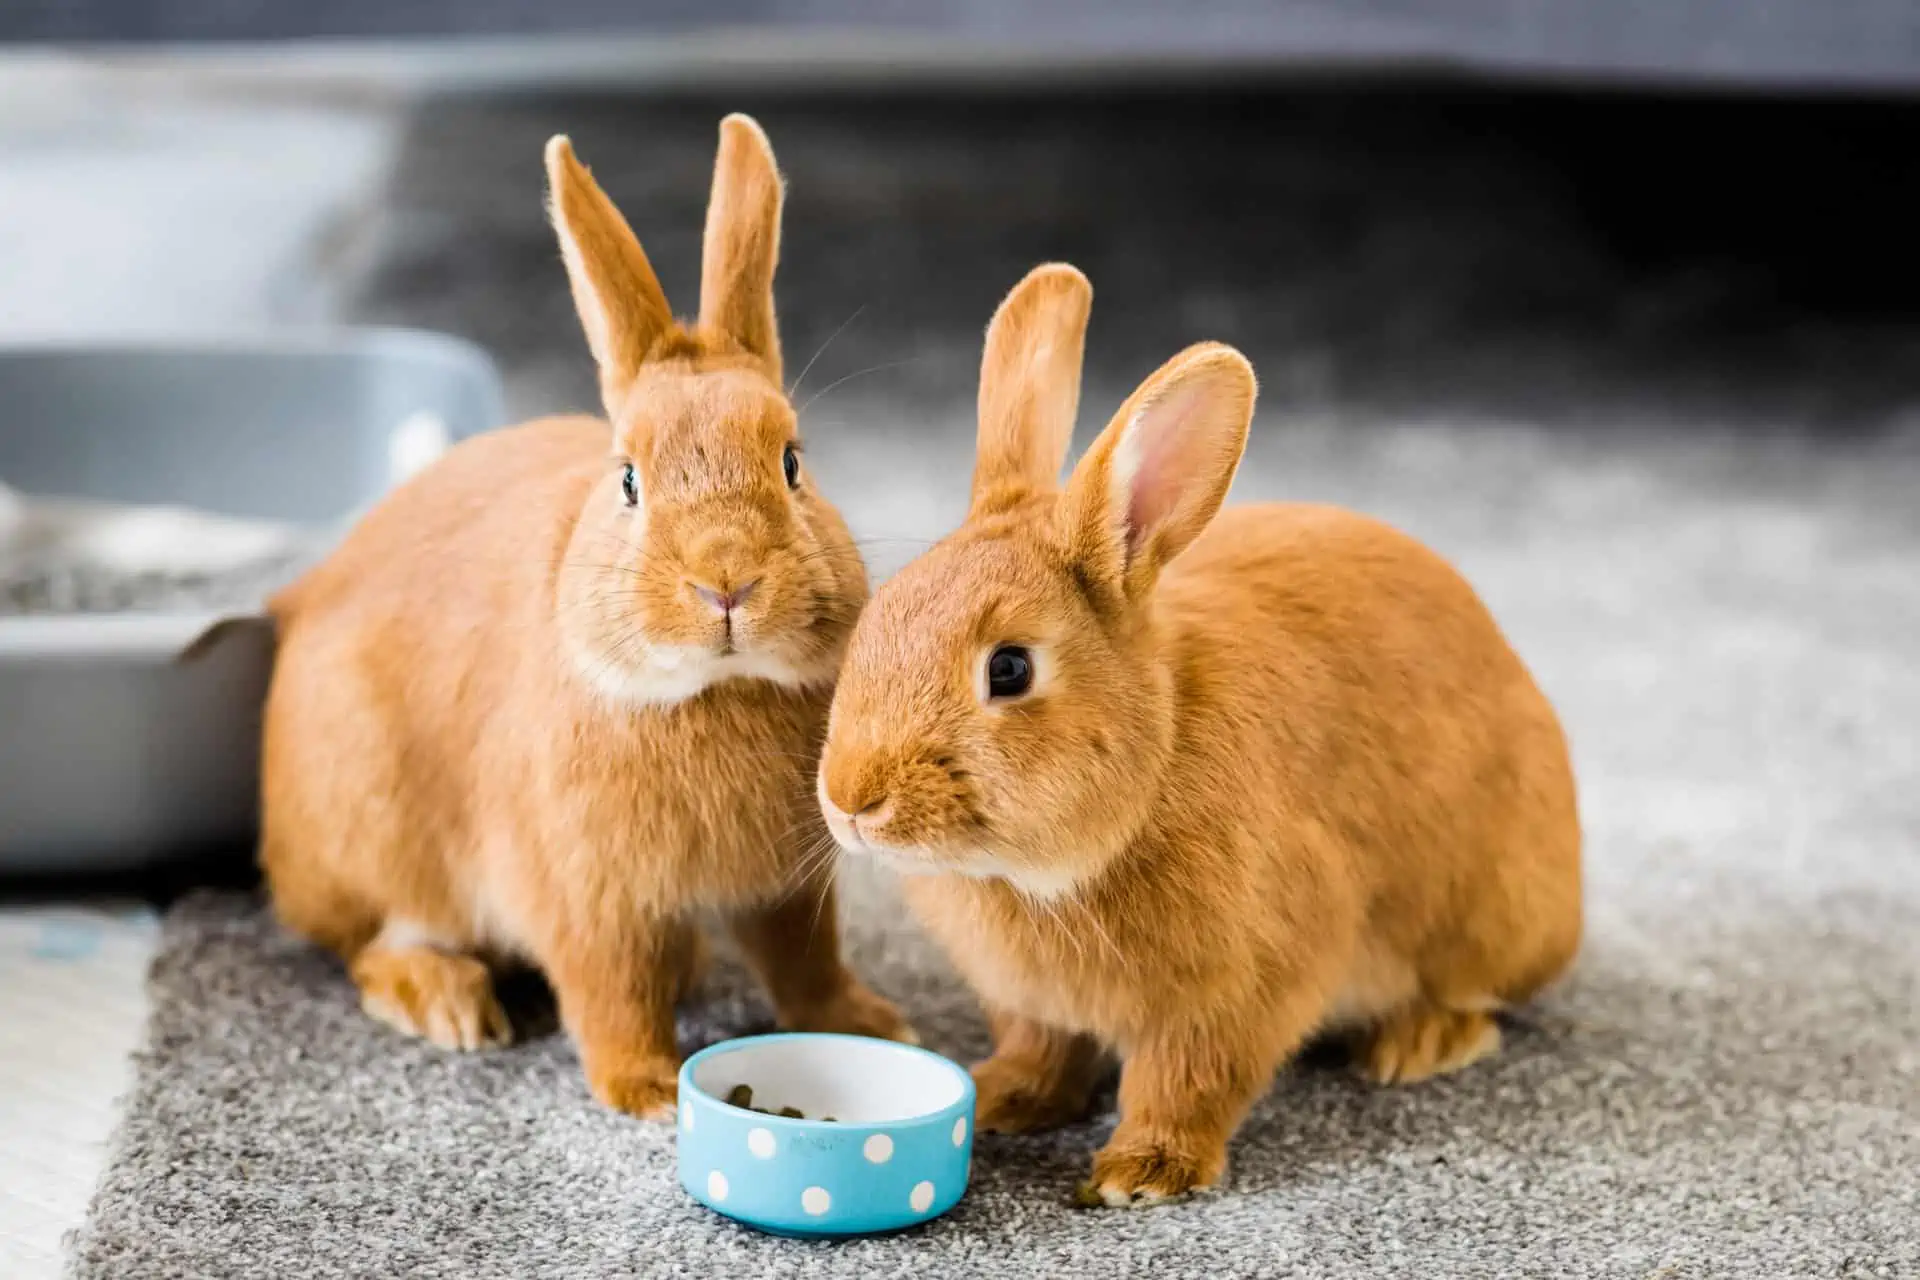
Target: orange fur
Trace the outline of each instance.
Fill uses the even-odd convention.
[[[555,222],[612,421],[553,418],[471,439],[379,504],[328,560],[272,602],[282,641],[265,719],[262,860],[281,919],[346,958],[370,1013],[451,1047],[474,1048],[507,1035],[482,958],[527,958],[546,972],[597,1097],[633,1113],[670,1114],[678,1059],[671,1010],[698,967],[697,910],[724,911],[787,1026],[909,1036],[897,1014],[840,965],[831,877],[808,876],[827,844],[809,788],[834,672],[867,585],[843,520],[804,476],[790,489],[782,456],[796,434],[771,331],[780,185],[759,127],[733,116],[722,125],[701,327],[675,325],[639,243],[561,138],[547,149]],[[743,594],[731,611],[702,598],[699,589]],[[628,504],[622,478],[631,463],[641,501]]]
[[[1090,287],[1071,267],[1038,268],[1004,302],[988,335],[974,509],[965,525],[882,587],[855,629],[836,695],[819,780],[823,811],[840,842],[903,869],[907,898],[993,1012],[996,1052],[975,1070],[982,1128],[1052,1124],[1086,1106],[1089,1042],[1121,1055],[1120,1124],[1094,1162],[1090,1193],[1111,1204],[1163,1198],[1213,1183],[1224,1168],[1228,1138],[1278,1066],[1316,1032],[1358,1027],[1362,1068],[1381,1080],[1410,1080],[1465,1064],[1498,1044],[1489,1010],[1528,997],[1569,965],[1580,936],[1579,830],[1568,754],[1555,714],[1468,585],[1436,555],[1401,533],[1354,513],[1304,504],[1220,509],[1247,438],[1256,385],[1243,357],[1217,344],[1190,348],[1147,379],[1060,487],[1075,388],[1013,382],[1076,379]],[[984,662],[1001,643],[1030,648],[1037,678],[1024,698],[987,701]]]

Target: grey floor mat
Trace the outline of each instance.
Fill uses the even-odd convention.
[[[154,977],[155,1017],[127,1118],[75,1257],[78,1275],[836,1275],[1767,1276],[1913,1274],[1920,1266],[1920,675],[1920,339],[1893,209],[1800,226],[1812,203],[1871,188],[1878,124],[1854,129],[1844,164],[1829,146],[1846,118],[1714,115],[1309,96],[1220,102],[763,106],[793,187],[783,293],[793,369],[863,304],[808,380],[815,387],[892,359],[916,362],[848,383],[807,411],[810,457],[884,568],[959,513],[979,330],[995,297],[1038,257],[1075,257],[1097,287],[1085,424],[1098,422],[1160,357],[1200,336],[1244,344],[1268,387],[1237,498],[1314,497],[1370,509],[1425,537],[1466,569],[1564,712],[1589,831],[1590,939],[1574,979],[1521,1019],[1501,1057],[1448,1082],[1379,1092],[1323,1067],[1284,1071],[1237,1141],[1226,1187],[1191,1203],[1131,1214],[1071,1211],[1066,1197],[1112,1115],[1043,1138],[981,1141],[972,1192],[953,1215],[916,1234],[833,1246],[771,1240],[706,1215],[673,1184],[671,1135],[595,1108],[561,1039],[460,1059],[401,1042],[362,1017],[337,967],[273,931],[249,899],[201,897],[172,912]],[[360,231],[376,244],[360,314],[441,324],[478,335],[502,355],[520,409],[589,405],[590,378],[538,202],[538,143],[566,126],[654,250],[671,297],[691,298],[690,260],[717,111],[708,104],[527,103],[439,106],[421,117],[389,200]],[[873,883],[848,903],[856,963],[911,1009],[934,1047],[964,1058],[985,1047],[973,1006]],[[1614,186],[1623,119],[1655,153],[1699,158],[1644,211]],[[686,1044],[763,1024],[759,1002],[725,969],[681,1027]],[[1781,172],[1825,174],[1767,205]]]

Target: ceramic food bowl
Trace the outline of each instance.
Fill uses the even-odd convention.
[[[867,1234],[903,1229],[932,1219],[952,1209],[966,1189],[973,1138],[975,1089],[967,1071],[930,1051],[889,1041],[830,1034],[780,1034],[725,1041],[689,1057],[679,1075],[678,1161],[681,1183],[695,1199],[723,1215],[776,1234],[815,1236]],[[744,1084],[752,1093],[751,1108],[728,1102]],[[804,1118],[779,1115],[782,1109],[799,1110]]]

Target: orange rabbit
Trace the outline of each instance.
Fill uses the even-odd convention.
[[[802,883],[802,855],[820,824],[810,782],[837,664],[868,585],[845,525],[800,466],[795,414],[783,391],[772,295],[783,190],[767,140],[755,122],[737,114],[724,121],[707,224],[699,322],[677,324],[638,241],[561,137],[546,149],[554,222],[611,421],[548,419],[466,441],[374,509],[328,560],[272,602],[282,645],[265,716],[262,859],[279,917],[344,958],[372,1016],[450,1048],[471,1049],[510,1038],[487,962],[529,959],[549,978],[596,1097],[631,1114],[671,1115],[678,1061],[672,1007],[699,964],[698,909],[722,910],[787,1027],[909,1037],[901,1017],[840,964],[832,884]]]
[[[818,790],[837,840],[902,870],[909,903],[984,999],[996,1050],[975,1068],[980,1128],[1019,1132],[1080,1116],[1108,1050],[1121,1055],[1120,1123],[1094,1161],[1089,1193],[1112,1205],[1170,1197],[1217,1181],[1231,1134],[1280,1064],[1317,1032],[1354,1031],[1362,1069],[1379,1081],[1410,1081],[1464,1066],[1498,1047],[1493,1010],[1525,999],[1568,967],[1581,935],[1580,835],[1567,747],[1553,711],[1468,585],[1433,552],[1378,522],[1328,506],[1260,505],[1219,512],[1245,446],[1257,388],[1247,360],[1217,343],[1190,347],[1146,380],[1059,487],[1074,418],[1091,289],[1075,269],[1039,267],[1006,298],[988,331],[979,398],[979,454],[966,524],[882,587],[856,627],[835,698]]]

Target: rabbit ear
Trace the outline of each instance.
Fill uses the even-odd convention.
[[[987,330],[978,395],[978,456],[973,479],[971,509],[976,516],[1010,507],[1030,494],[1055,492],[1071,438],[1079,397],[1086,330],[1093,292],[1085,276],[1069,264],[1047,264],[1034,268],[1002,301]]]
[[[603,401],[610,414],[616,413],[650,348],[672,325],[672,313],[647,257],[627,223],[575,155],[568,137],[558,134],[548,142],[545,154],[549,182],[551,213],[579,315],[599,371]]]
[[[1191,347],[1163,365],[1132,395],[1073,471],[1062,513],[1071,550],[1085,580],[1107,584],[1132,600],[1144,599],[1162,569],[1203,531],[1223,503],[1244,450],[1257,391],[1256,379],[1248,360],[1232,347],[1210,342]]]
[[[773,281],[778,262],[784,188],[768,138],[751,116],[735,113],[723,119],[704,236],[699,326],[724,334],[761,362],[771,380],[778,386],[783,376],[773,297]]]

